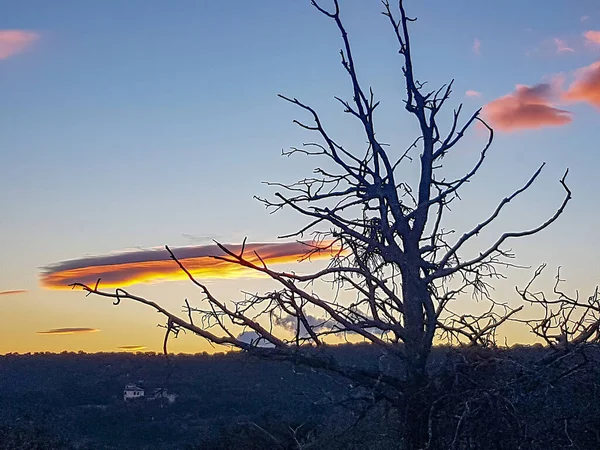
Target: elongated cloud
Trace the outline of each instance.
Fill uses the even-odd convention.
[[[117,348],[126,351],[139,351],[147,348],[145,347],[147,346],[131,345],[124,345],[126,346],[121,346]]]
[[[35,334],[48,335],[67,335],[78,334],[98,332],[100,331],[99,329],[83,327],[73,327],[71,328],[62,328],[52,329],[45,331],[39,331]]]
[[[465,94],[468,97],[481,97],[482,93],[478,91],[472,90],[467,90]]]
[[[29,48],[33,43],[39,39],[39,34],[30,31],[20,30],[0,30],[0,60],[5,59],[22,52]]]
[[[575,72],[575,80],[569,87],[562,97],[567,101],[580,102],[586,102],[600,108],[600,60]]]
[[[539,84],[532,87],[517,84],[516,90],[512,93],[497,99],[489,103],[484,107],[483,114],[492,126],[500,130],[509,132],[521,129],[533,129],[550,126],[561,126],[571,122],[572,118],[570,112],[553,107],[553,99],[558,96],[556,87],[550,84]]]
[[[165,249],[150,249],[146,250],[122,252],[108,255],[87,257],[58,263],[42,269],[41,284],[46,289],[70,289],[68,285],[77,282],[92,285],[101,277],[100,287],[106,288],[123,287],[139,283],[181,280],[187,279],[186,275],[172,259]],[[239,265],[216,259],[212,256],[226,256],[216,245],[204,245],[176,248],[172,252],[191,273],[199,278],[234,278],[246,276],[256,276],[256,272]],[[309,242],[290,242],[286,243],[260,243],[246,244],[244,254],[247,259],[257,264],[261,264],[258,254],[266,264],[297,262],[316,244]],[[325,243],[319,246],[322,250],[312,255],[310,259],[329,259],[334,255],[334,251],[325,248],[329,244]],[[237,254],[241,251],[241,244],[226,245],[226,247]]]
[[[28,292],[28,290],[22,289],[18,289],[16,290],[12,290],[0,291],[0,296],[7,295],[13,295],[24,294]]]
[[[600,31],[597,31],[591,30],[584,33],[584,36],[588,44],[600,45]]]
[[[554,45],[555,43],[557,53],[561,53],[574,52],[574,49],[568,46],[568,44],[563,40],[558,38],[554,38]]]

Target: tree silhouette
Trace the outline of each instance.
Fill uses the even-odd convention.
[[[500,201],[491,215],[460,234],[444,227],[444,215],[450,203],[459,198],[459,190],[472,181],[484,162],[493,140],[493,129],[480,117],[481,109],[463,119],[461,106],[454,110],[448,130],[438,125],[438,117],[451,95],[453,81],[431,91],[415,76],[409,27],[412,21],[400,0],[396,9],[383,0],[383,14],[388,22],[403,62],[402,75],[407,113],[418,125],[420,134],[406,150],[383,144],[376,135],[375,112],[379,104],[371,88],[365,89],[359,78],[348,34],[341,20],[338,0],[329,10],[316,1],[310,3],[335,24],[342,38],[341,63],[351,82],[351,100],[336,97],[346,113],[354,117],[366,139],[366,147],[359,151],[348,149],[329,133],[317,111],[297,98],[280,95],[282,99],[299,108],[308,119],[293,121],[317,139],[283,154],[308,156],[320,162],[312,175],[292,184],[269,183],[278,190],[272,198],[259,198],[271,210],[289,208],[307,220],[302,227],[281,238],[312,239],[305,242],[307,259],[318,253],[329,252],[332,258],[327,268],[307,274],[278,271],[266,265],[258,254],[247,254],[244,244],[237,248],[218,244],[223,253],[214,257],[262,273],[277,283],[277,288],[262,294],[247,294],[243,300],[235,302],[219,299],[187,270],[184,261],[167,247],[172,257],[204,295],[203,305],[192,306],[186,301],[182,316],[152,301],[119,289],[109,292],[90,285],[74,284],[91,293],[120,300],[127,299],[148,305],[166,316],[165,352],[169,335],[186,329],[216,344],[228,345],[262,357],[286,360],[339,374],[369,388],[375,399],[385,400],[403,413],[407,449],[423,448],[428,438],[427,419],[430,402],[427,391],[427,363],[436,333],[440,338],[475,345],[486,345],[493,342],[496,329],[518,311],[495,303],[488,291],[490,279],[500,275],[499,269],[511,264],[512,253],[505,246],[507,241],[536,234],[552,224],[562,213],[572,196],[563,176],[560,181],[565,193],[554,214],[535,228],[501,233],[492,245],[469,255],[466,246],[502,214],[507,204],[525,192],[540,176],[544,163],[521,186]],[[348,366],[313,348],[353,334],[381,349],[383,358],[379,367]],[[472,165],[459,178],[446,178],[443,163],[477,123],[489,136]],[[448,305],[458,296],[470,290],[490,302],[490,310],[480,315],[461,315],[453,313]],[[403,179],[399,169],[411,163],[419,165],[416,183]],[[402,374],[388,370],[384,361],[401,360]],[[317,291],[329,282],[334,289]]]

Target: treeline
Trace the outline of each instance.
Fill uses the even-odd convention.
[[[164,356],[150,353],[38,354],[0,356],[0,449],[34,448],[127,449],[159,448],[186,449],[309,449],[397,449],[403,432],[397,412],[387,407],[384,393],[350,385],[341,378],[284,363],[261,360],[238,353]],[[431,381],[425,394],[434,406],[430,411],[431,449],[529,449],[600,448],[600,350],[594,346],[583,347],[576,352],[559,355],[538,346],[507,349],[464,349],[436,348],[431,359]],[[386,374],[401,373],[400,368],[391,366],[377,348],[367,345],[345,345],[326,350],[333,359],[350,366],[386,365]],[[147,402],[123,403],[122,390],[128,382],[150,387],[164,387],[179,396],[174,404]]]

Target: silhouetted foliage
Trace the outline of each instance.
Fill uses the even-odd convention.
[[[138,354],[40,354],[0,357],[0,449],[101,449],[105,448],[148,449],[312,449],[351,450],[396,448],[401,440],[404,422],[396,410],[375,402],[370,391],[347,383],[343,377],[327,376],[296,366],[259,360],[249,355],[234,353],[220,356],[172,355],[170,364],[160,355]],[[538,346],[507,349],[456,348],[444,347],[434,349],[428,367],[431,377],[427,387],[433,407],[427,419],[431,432],[430,449],[519,449],[544,450],[570,448],[600,449],[600,347],[586,344],[547,365],[546,361],[555,354],[551,349]],[[170,371],[168,390],[180,395],[173,405],[161,405],[148,401],[124,403],[121,390],[127,382],[140,382],[148,386],[161,384]],[[350,366],[368,367],[379,364],[380,352],[372,345],[329,347],[327,352]],[[584,360],[590,363],[570,370]]]

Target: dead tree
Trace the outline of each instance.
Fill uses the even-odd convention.
[[[353,117],[364,134],[366,143],[364,149],[347,148],[332,136],[316,110],[295,97],[279,96],[299,109],[308,119],[293,121],[315,137],[314,141],[284,153],[288,156],[303,155],[320,161],[313,174],[293,184],[270,183],[278,190],[271,199],[260,199],[270,210],[289,208],[307,221],[303,227],[280,238],[301,239],[308,234],[306,259],[316,252],[331,251],[331,263],[322,270],[307,274],[278,271],[264,264],[258,255],[247,255],[243,245],[239,252],[220,245],[223,254],[216,258],[260,272],[276,282],[277,288],[263,294],[247,294],[241,302],[219,299],[187,270],[185,262],[167,248],[172,257],[204,296],[196,307],[186,302],[182,315],[120,289],[110,293],[96,286],[76,285],[91,293],[115,299],[115,304],[124,299],[144,303],[166,316],[165,350],[169,335],[185,329],[213,343],[231,346],[259,356],[289,361],[338,374],[372,390],[374,397],[388,401],[404,413],[405,449],[423,448],[428,440],[427,362],[436,332],[475,345],[490,343],[497,327],[514,314],[513,310],[495,304],[485,316],[461,316],[450,313],[450,302],[469,290],[488,298],[489,280],[500,275],[499,269],[510,263],[511,253],[505,246],[507,241],[536,234],[552,224],[563,212],[572,195],[563,176],[560,182],[566,193],[552,216],[535,228],[501,233],[492,245],[472,255],[464,254],[466,245],[504,212],[505,206],[525,192],[540,176],[544,163],[512,193],[499,201],[491,214],[458,236],[444,226],[444,216],[451,202],[459,198],[460,189],[474,180],[493,142],[493,130],[481,119],[480,109],[463,119],[462,105],[453,111],[448,129],[442,130],[437,119],[452,94],[452,82],[430,91],[417,77],[413,63],[409,26],[412,21],[400,0],[396,8],[383,0],[383,11],[404,66],[398,76],[405,89],[404,108],[421,130],[407,149],[385,145],[376,135],[375,121],[378,104],[372,89],[363,88],[347,32],[341,20],[338,0],[328,9],[315,0],[310,3],[336,26],[342,38],[341,62],[352,86],[350,100],[336,97],[345,112]],[[402,360],[405,373],[398,375],[382,369],[348,367],[314,349],[352,334],[379,348],[386,357]],[[490,134],[472,165],[457,179],[445,177],[442,163],[458,147],[466,133],[478,123]],[[412,163],[419,180],[413,184],[401,178],[400,168]],[[335,288],[318,293],[324,282],[332,283]],[[253,333],[251,342],[240,338],[241,332]]]
[[[574,350],[587,344],[595,344],[600,342],[600,291],[597,285],[592,294],[586,298],[582,298],[577,290],[573,296],[562,291],[561,284],[565,281],[561,277],[560,267],[558,268],[551,297],[541,291],[533,291],[533,284],[541,275],[546,266],[545,264],[538,267],[529,283],[523,289],[515,288],[524,301],[537,306],[543,310],[543,318],[526,321],[533,333],[558,354],[570,353]]]

